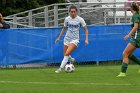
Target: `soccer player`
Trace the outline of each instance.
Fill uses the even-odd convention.
[[[84,29],[86,36],[85,40],[85,44],[88,44],[88,30],[86,26],[86,24],[84,20],[84,19],[77,15],[78,11],[77,7],[73,5],[71,7],[70,5],[69,12],[70,16],[66,17],[64,21],[64,26],[61,31],[59,36],[58,37],[55,42],[57,43],[58,42],[65,31],[67,28],[66,36],[65,34],[64,41],[64,57],[61,63],[60,68],[55,71],[56,73],[60,73],[61,71],[67,63],[69,59],[70,58],[71,58],[70,54],[78,47],[79,41],[79,36],[80,26],[83,26],[84,28]]]
[[[125,77],[126,75],[126,71],[128,67],[129,59],[134,61],[135,62],[140,65],[140,61],[137,57],[132,54],[133,52],[136,48],[140,48],[140,19],[139,10],[139,6],[137,2],[132,2],[134,3],[131,3],[130,9],[133,14],[131,22],[132,22],[132,26],[131,24],[132,28],[131,30],[124,38],[124,40],[126,40],[130,37],[131,37],[130,41],[126,47],[123,52],[123,60],[120,74],[116,77]]]
[[[0,29],[6,29],[10,28],[10,25],[5,23],[3,17],[1,13],[0,14]]]

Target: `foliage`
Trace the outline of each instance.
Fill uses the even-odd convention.
[[[2,15],[5,16],[17,13],[28,10],[33,9],[38,7],[47,5],[55,3],[62,3],[66,1],[64,0],[0,0],[0,13],[4,14]]]

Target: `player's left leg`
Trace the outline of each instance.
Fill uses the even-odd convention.
[[[73,64],[75,62],[75,58],[71,57],[71,55],[69,55],[69,61],[68,59],[69,63]]]
[[[76,46],[73,47],[77,48],[79,44],[79,40],[73,40],[69,43]],[[69,61],[72,65],[75,61],[75,58],[72,58],[70,54],[69,57]]]
[[[140,40],[137,40],[137,43],[139,49],[140,47]],[[138,73],[140,74],[140,67]],[[139,61],[140,63],[140,58]],[[140,66],[140,65],[139,64],[139,66]]]
[[[139,65],[140,65],[140,61],[136,56],[132,54],[132,55],[129,56],[129,59],[133,61]]]
[[[140,59],[139,59],[134,55],[133,54],[129,56],[129,59],[136,63],[140,66]],[[140,74],[140,68],[138,71],[138,74]]]
[[[67,56],[69,56],[77,47],[75,44],[71,43],[68,47],[68,48],[65,53],[64,55]]]

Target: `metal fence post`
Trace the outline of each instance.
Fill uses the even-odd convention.
[[[49,22],[48,17],[48,6],[46,6],[44,10],[44,14],[45,22],[45,27],[49,27],[49,23],[48,20]]]
[[[58,6],[56,4],[54,7],[54,26],[57,27],[58,27]]]
[[[78,15],[80,16],[80,3],[78,3],[77,7],[78,11]]]
[[[126,9],[127,5],[126,7],[127,3],[128,2],[124,2],[124,10],[125,16],[124,14],[125,18],[125,25],[127,22],[127,7]]]
[[[104,12],[104,25],[106,25],[107,15],[106,9]]]
[[[116,0],[114,0],[114,11],[113,15],[114,19],[114,24],[116,24]]]
[[[96,61],[96,65],[99,65],[99,61]]]
[[[29,10],[28,16],[29,18],[29,23],[28,21],[29,26],[32,26],[32,10]]]
[[[16,25],[17,21],[17,16],[15,15],[14,14],[13,21],[15,24],[13,24],[13,28],[17,28],[17,23]]]

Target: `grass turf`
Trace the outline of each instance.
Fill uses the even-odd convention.
[[[35,69],[0,69],[0,93],[105,93],[103,92],[110,93],[139,93],[140,91],[140,74],[137,73],[139,68],[139,66],[135,65],[129,65],[127,73],[127,76],[124,78],[118,78],[116,77],[120,70],[120,65],[114,66],[116,65],[108,66],[99,66],[87,65],[85,66],[76,66],[76,71],[72,73],[67,73],[63,71],[62,73],[58,74],[55,73],[56,68],[51,67],[47,68]]]

